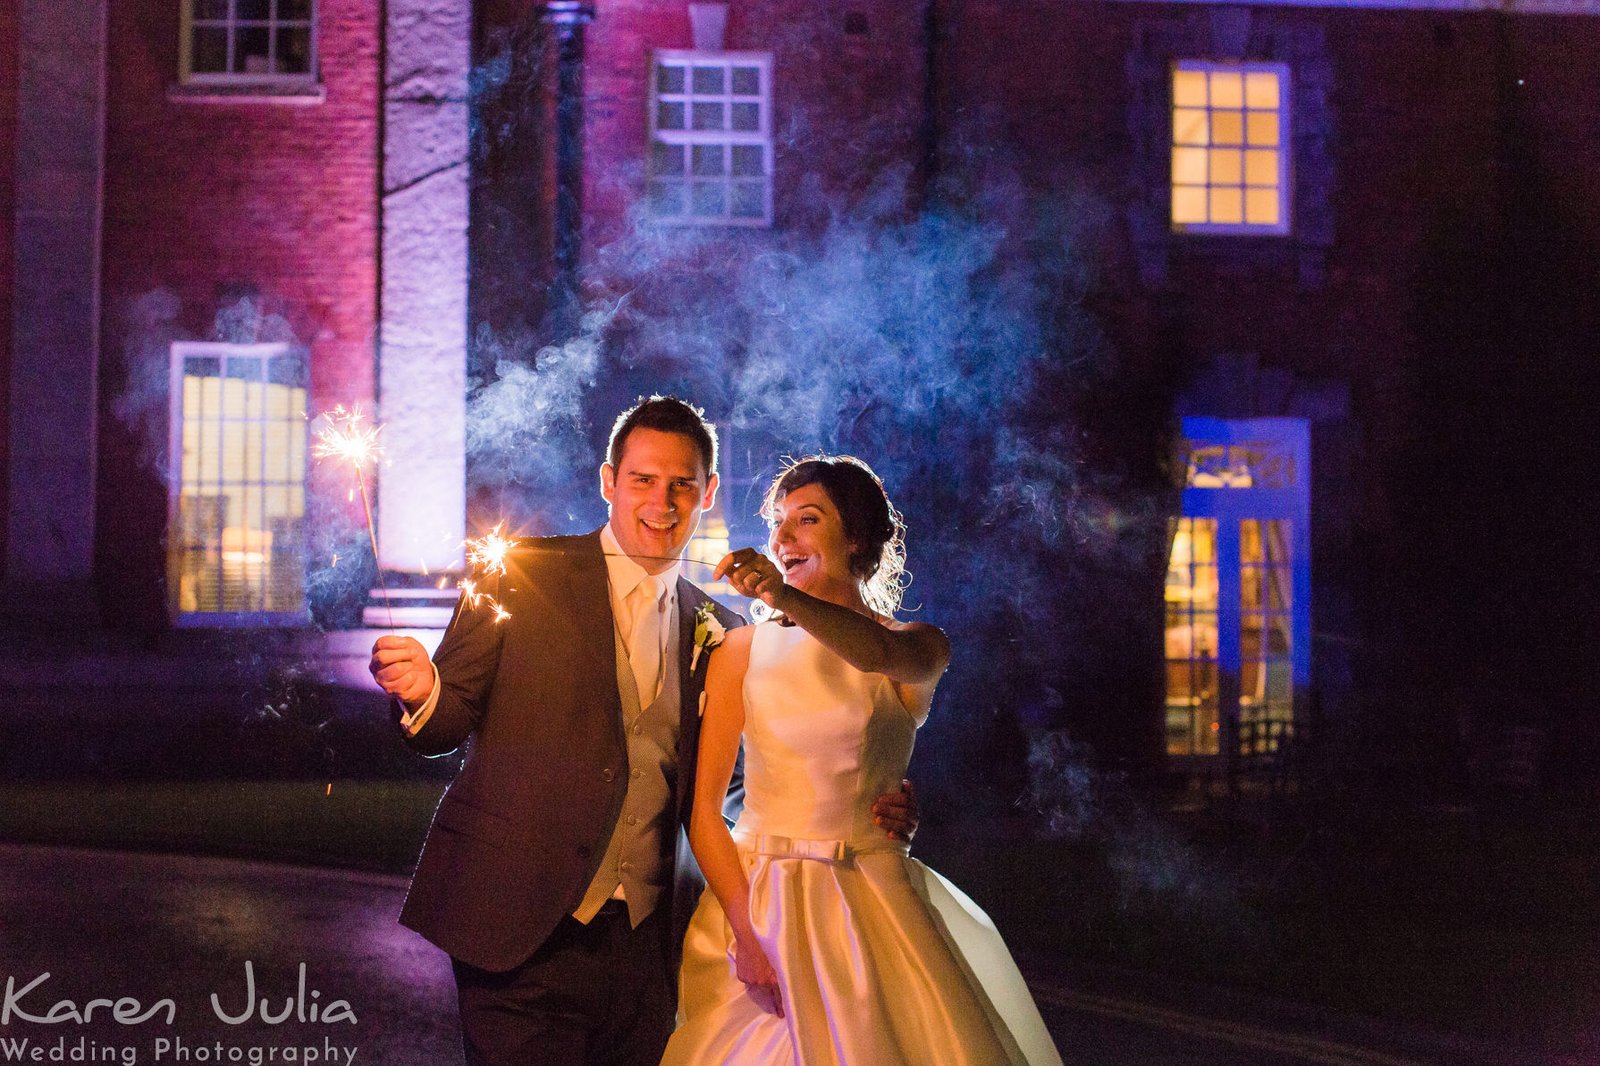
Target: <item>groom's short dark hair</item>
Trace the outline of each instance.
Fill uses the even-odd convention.
[[[676,397],[653,395],[648,398],[642,398],[632,407],[620,414],[613,425],[608,444],[607,460],[614,469],[618,469],[628,435],[637,427],[686,435],[695,443],[708,476],[716,474],[718,442],[715,428],[705,417],[702,409]]]

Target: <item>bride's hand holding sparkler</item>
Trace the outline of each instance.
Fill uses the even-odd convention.
[[[378,637],[373,648],[368,670],[383,690],[413,708],[427,700],[432,691],[434,682],[434,670],[427,649],[415,638],[393,635]]]
[[[739,594],[755,599],[759,598],[769,608],[779,609],[776,601],[788,586],[777,565],[757,549],[743,548],[730,553],[719,562],[713,574],[713,580],[725,577]]]

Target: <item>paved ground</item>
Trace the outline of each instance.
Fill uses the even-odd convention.
[[[0,1062],[241,1063],[361,1063],[436,1066],[460,1064],[448,963],[438,951],[395,923],[405,884],[396,878],[226,860],[0,845],[0,974],[7,998],[0,1007]],[[1185,988],[1131,974],[1069,972],[1039,964],[1027,967],[1042,1009],[1069,1064],[1233,1066],[1407,1066],[1425,1063],[1470,1066],[1535,1062],[1530,1057],[1449,1038],[1211,990]],[[254,983],[256,1009],[247,1006],[247,973]]]
[[[70,1050],[83,1038],[102,1056],[65,1061],[162,1062],[246,1062],[259,1061],[347,1062],[326,1054],[328,1046],[359,1050],[354,1062],[443,1065],[460,1061],[448,962],[438,951],[394,922],[405,887],[395,878],[227,860],[0,846],[0,974],[17,990],[44,973],[52,975],[21,1002],[29,1015],[46,1017],[56,1002],[133,997],[145,1010],[166,998],[174,1004],[172,1024],[165,1011],[139,1024],[120,1024],[102,1006],[86,1023],[37,1024],[11,1017],[0,1029],[0,1063],[8,1060],[5,1042],[25,1039],[51,1047],[64,1038]],[[306,964],[306,1022],[292,1014],[283,1021],[228,1024],[216,1017],[211,996],[231,1018],[244,1013],[247,961],[270,1019],[282,1015],[287,998],[298,997],[299,965]],[[347,1001],[356,1022],[311,1023],[311,1005],[321,1013]],[[285,1055],[291,1049],[316,1048],[313,1054]]]

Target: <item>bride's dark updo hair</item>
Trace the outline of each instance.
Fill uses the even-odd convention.
[[[770,524],[774,522],[779,502],[790,492],[813,483],[820,486],[840,513],[845,536],[851,545],[848,568],[860,581],[863,600],[870,610],[890,618],[898,607],[910,577],[905,571],[904,520],[887,496],[881,480],[863,460],[847,455],[815,455],[791,462],[773,481],[765,494],[760,513]]]

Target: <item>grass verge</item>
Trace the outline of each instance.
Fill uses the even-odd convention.
[[[0,838],[15,842],[222,855],[402,874],[411,871],[444,783],[440,781],[338,781],[158,782],[25,782],[0,785]]]

